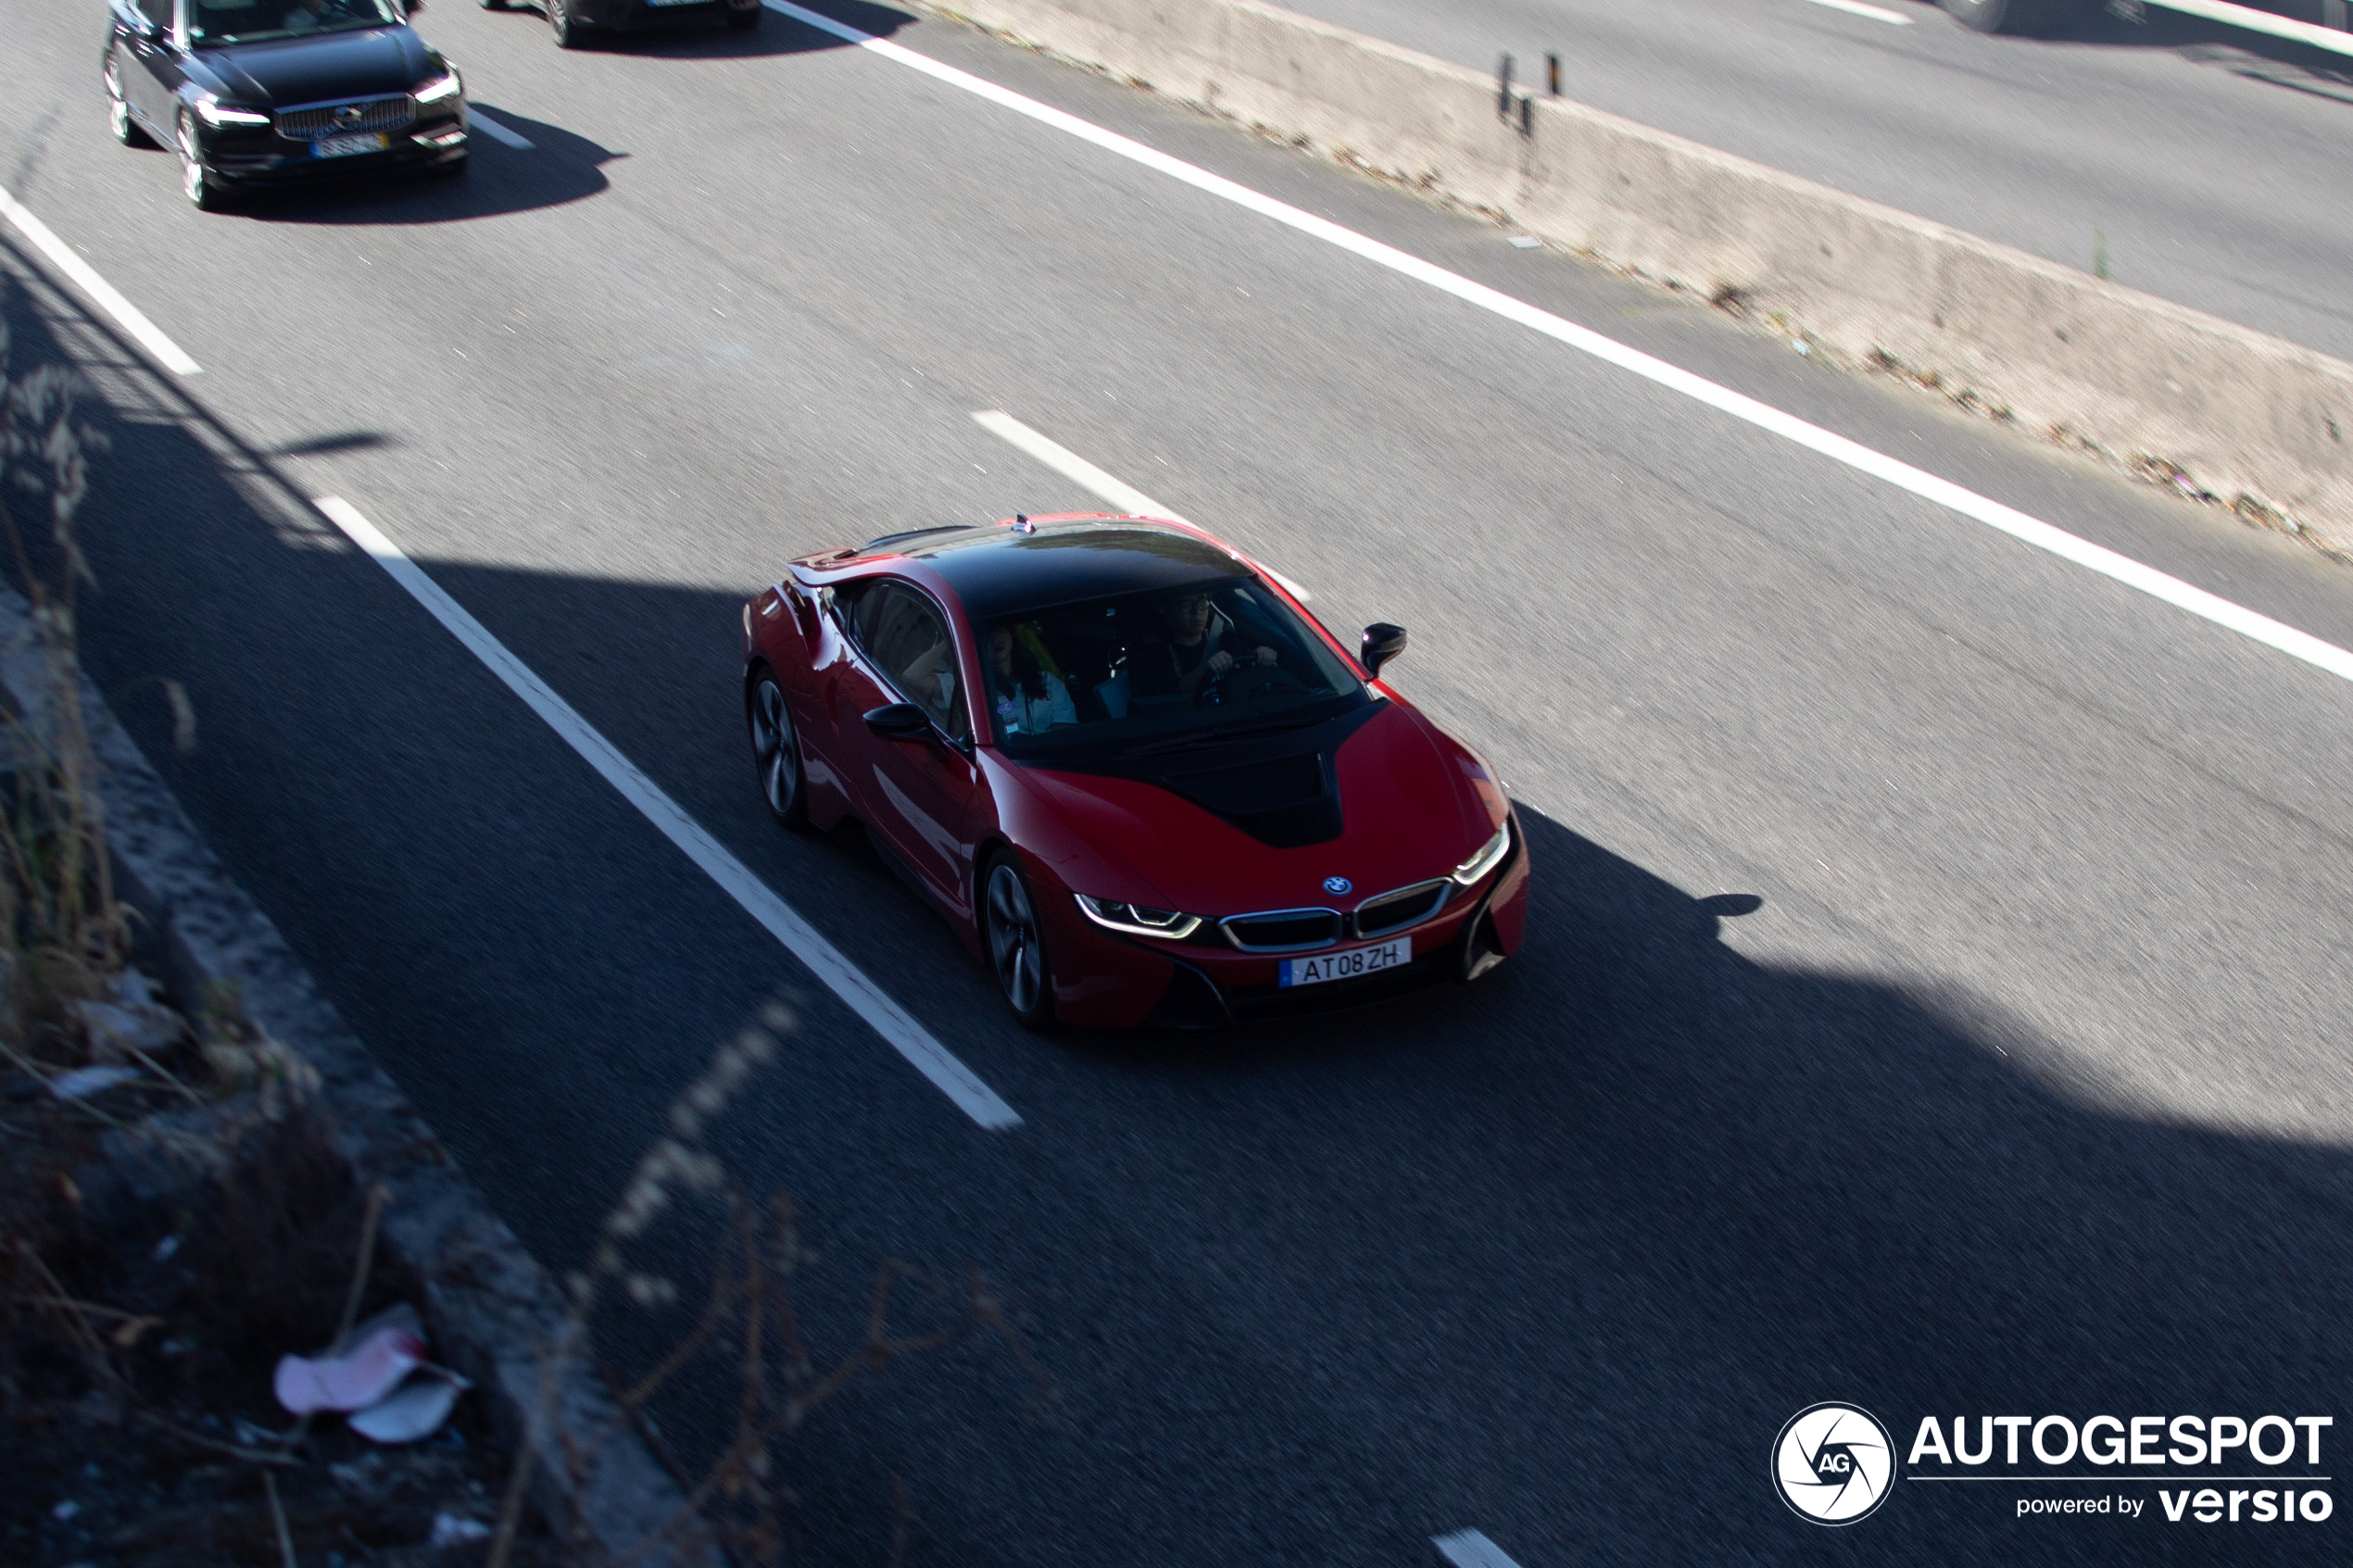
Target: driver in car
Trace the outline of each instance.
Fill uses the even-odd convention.
[[[1237,667],[1237,658],[1219,646],[1235,623],[1214,607],[1208,592],[1192,592],[1175,600],[1163,610],[1162,637],[1133,648],[1127,669],[1139,696],[1196,696],[1207,683]],[[1276,649],[1261,645],[1248,656],[1258,665],[1271,667],[1278,663]]]

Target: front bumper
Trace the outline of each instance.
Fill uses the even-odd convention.
[[[371,171],[445,165],[468,157],[469,138],[463,99],[434,106],[405,127],[383,133],[387,145],[379,150],[329,157],[317,157],[314,141],[281,135],[274,127],[204,127],[197,131],[197,151],[209,178],[224,185],[249,187],[298,184],[360,176]]]
[[[1484,884],[1458,897],[1431,919],[1397,935],[1412,937],[1415,957],[1404,966],[1356,979],[1290,988],[1279,985],[1279,957],[1244,953],[1221,946],[1128,938],[1085,921],[1065,891],[1046,894],[1041,900],[1059,1020],[1083,1027],[1214,1029],[1259,1018],[1293,1016],[1357,1007],[1441,984],[1476,978],[1516,950],[1523,937],[1529,886],[1528,843],[1514,813],[1512,854]]]

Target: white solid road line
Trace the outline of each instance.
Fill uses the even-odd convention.
[[[1063,111],[785,0],[762,0],[767,8],[1291,228],[1521,325],[1839,462],[2347,680],[2353,680],[2353,653],[2190,584],[1973,492],[1489,287]]]
[[[2245,6],[2228,3],[2224,0],[2148,0],[2149,4],[2200,18],[2301,43],[2343,55],[2353,55],[2353,33],[2296,20]]]
[[[1895,25],[1913,25],[1914,18],[1881,7],[1861,3],[1857,0],[1808,0],[1813,4],[1846,13]]]
[[[997,409],[974,412],[973,419],[992,433],[1126,512],[1184,522],[1188,520],[1008,414]],[[1268,566],[1264,569],[1297,599],[1306,603],[1313,597],[1302,586]]]
[[[199,373],[199,366],[6,190],[0,187],[0,212],[103,310],[167,369],[182,376]]]
[[[1000,410],[975,411],[972,417],[983,428],[1119,508],[1122,512],[1187,521],[1155,500]]]
[[[470,128],[478,130],[502,144],[519,150],[532,150],[535,144],[489,115],[478,107],[470,104],[467,110]]]
[[[1466,1529],[1447,1536],[1433,1537],[1433,1544],[1443,1557],[1455,1568],[1520,1568],[1515,1560],[1478,1529]]]
[[[919,1023],[715,839],[438,585],[393,542],[346,500],[333,496],[315,499],[316,508],[399,583],[656,827],[916,1069],[981,1127],[1006,1131],[1021,1124],[1019,1116]]]

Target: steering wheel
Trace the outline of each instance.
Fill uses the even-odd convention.
[[[1277,665],[1259,664],[1253,659],[1245,663],[1239,660],[1204,684],[1198,701],[1202,705],[1246,703],[1282,693],[1309,694],[1308,684]]]

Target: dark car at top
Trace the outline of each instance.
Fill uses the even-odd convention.
[[[151,143],[177,151],[186,196],[201,208],[215,208],[232,189],[302,183],[402,167],[455,174],[467,166],[468,125],[463,85],[456,69],[408,24],[415,6],[400,0],[112,0],[103,70],[113,132],[127,145]]]
[[[992,970],[1008,1008],[1025,1024],[1196,1027],[1378,997],[1484,973],[1519,947],[1529,897],[1529,847],[1494,770],[1379,679],[1406,633],[1376,623],[1352,649],[1325,629],[1280,578],[1201,530],[1173,521],[1086,514],[917,531],[801,558],[743,610],[744,710],[766,807],[785,823],[828,828],[849,817]]]

